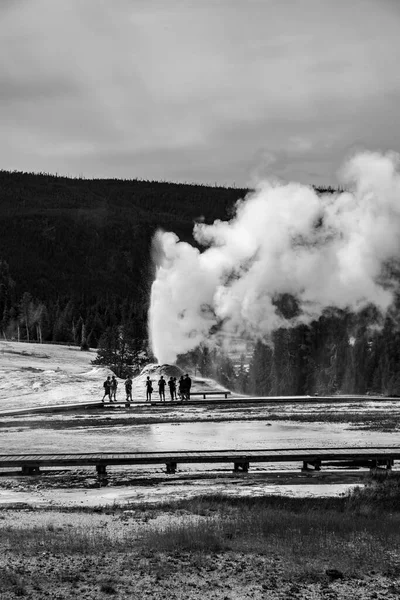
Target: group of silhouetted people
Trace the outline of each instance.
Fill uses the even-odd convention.
[[[178,398],[182,401],[189,400],[192,381],[188,374],[181,376],[178,381],[176,377],[171,376],[167,383],[162,374],[159,380],[158,385],[159,395],[160,401],[166,401],[165,392],[166,384],[169,388],[171,401],[177,400]],[[146,383],[146,400],[151,402],[153,389],[152,381],[149,376],[147,376]]]
[[[159,380],[158,385],[159,395],[160,401],[165,401],[165,391],[166,385],[168,385],[171,401],[177,400],[184,401],[190,400],[190,394],[192,382],[190,377],[187,373],[184,377],[183,375],[178,379],[171,376],[167,382],[162,374]],[[114,374],[111,378],[109,375],[103,385],[104,389],[103,402],[108,398],[110,402],[117,402],[116,398],[118,382]],[[124,383],[127,403],[132,402],[132,379],[129,375]],[[149,376],[147,376],[146,383],[146,401],[151,402],[153,389],[153,383]]]
[[[118,385],[118,382],[114,374],[111,378],[109,375],[103,384],[104,390],[104,394],[101,402],[105,402],[107,396],[110,402],[117,402],[116,397]],[[132,402],[132,379],[129,375],[124,383],[126,395],[126,403]]]
[[[116,396],[118,384],[118,382],[113,374],[112,378],[109,375],[103,385],[104,389],[104,395],[102,399],[103,403],[105,400],[108,396],[109,401],[112,402],[116,402]]]

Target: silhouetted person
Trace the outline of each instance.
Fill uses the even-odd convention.
[[[147,376],[146,385],[146,402],[149,401],[151,402],[151,397],[153,389],[152,385],[152,381],[151,381],[149,376]]]
[[[191,389],[192,381],[188,374],[186,374],[184,379],[185,385],[185,398],[188,400],[190,400],[190,393]]]
[[[182,375],[179,380],[178,385],[179,395],[182,402],[185,398],[185,383],[183,375]]]
[[[114,375],[113,375],[111,379],[111,401],[112,401],[116,402],[116,394],[118,385],[118,381],[116,379]]]
[[[131,402],[132,400],[132,380],[130,376],[128,376],[125,382],[126,400],[127,402]]]
[[[160,401],[164,401],[165,403],[165,388],[166,382],[163,376],[161,375],[160,379],[158,382],[159,391]]]
[[[102,399],[102,402],[104,402],[107,395],[111,403],[111,394],[110,396],[111,388],[111,380],[109,375],[106,380],[103,384],[104,390],[104,395]]]
[[[175,398],[176,392],[175,381],[173,377],[170,377],[168,384],[170,392],[171,401],[173,401]]]
[[[177,397],[177,378],[175,377],[173,377],[174,385],[174,398],[176,401]]]

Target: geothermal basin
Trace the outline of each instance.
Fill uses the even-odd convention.
[[[4,384],[0,392],[0,451],[4,453],[48,453],[193,450],[329,447],[398,446],[400,402],[396,400],[382,403],[366,398],[350,398],[337,404],[311,401],[298,404],[289,402],[279,405],[211,402],[197,405],[149,405],[143,401],[127,410],[124,406],[77,410],[65,412],[7,416],[6,409],[100,401],[102,394],[102,382],[110,372],[106,369],[94,369],[90,362],[94,356],[74,348],[47,345],[0,342],[0,375]],[[249,474],[232,474],[232,465],[179,465],[176,475],[165,475],[165,465],[135,467],[108,467],[108,482],[99,482],[93,468],[45,470],[39,477],[23,477],[16,473],[3,472],[0,477],[0,503],[105,504],[112,502],[154,502],[196,494],[224,492],[229,494],[254,495],[277,493],[304,495],[325,495],[341,493],[350,487],[362,483],[366,470],[323,469],[320,473],[301,474],[299,464],[250,464]],[[144,372],[136,381],[138,392],[144,393]],[[202,379],[201,385],[216,385]],[[120,380],[120,401],[124,396]],[[151,377],[157,380],[158,372]]]

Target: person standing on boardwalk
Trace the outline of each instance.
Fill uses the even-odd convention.
[[[176,390],[175,381],[173,377],[170,377],[168,384],[170,392],[171,400],[172,401],[175,399],[176,395]]]
[[[191,389],[192,381],[189,375],[187,373],[185,376],[184,382],[185,380],[185,396],[187,400],[190,400],[190,393]]]
[[[106,399],[107,395],[111,403],[111,397],[110,393],[111,389],[111,383],[110,376],[108,376],[106,380],[103,384],[104,391],[104,395],[102,399],[102,402],[105,402],[105,397]]]
[[[132,402],[132,380],[129,374],[125,382],[126,400],[127,403]]]
[[[166,382],[163,376],[162,374],[158,383],[160,400],[165,402],[165,386]]]
[[[149,401],[151,402],[151,397],[153,389],[152,385],[152,381],[151,381],[149,376],[147,376],[146,383],[146,402]]]
[[[114,374],[111,379],[111,401],[112,401],[116,402],[116,394],[118,385],[118,381],[116,379]]]
[[[181,402],[185,399],[185,383],[183,375],[182,375],[179,380],[178,385],[179,395]]]

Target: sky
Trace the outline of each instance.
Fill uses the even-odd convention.
[[[394,0],[151,0],[0,0],[0,169],[55,173],[77,177],[109,177],[208,183],[244,187],[263,177],[321,185],[336,185],[337,172],[344,160],[359,150],[400,151],[399,127],[400,123],[400,1]]]

